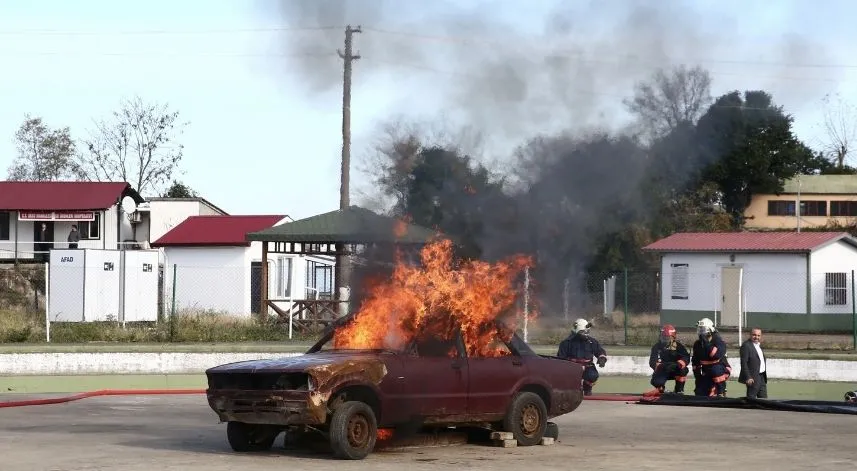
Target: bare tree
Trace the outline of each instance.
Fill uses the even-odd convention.
[[[845,101],[837,94],[835,101],[828,95],[823,99],[825,106],[823,121],[823,128],[825,135],[822,145],[823,152],[835,162],[838,168],[843,168],[847,157],[853,151],[852,147],[857,139],[857,107]]]
[[[127,181],[140,193],[160,194],[173,178],[183,154],[183,146],[175,140],[187,123],[178,121],[179,112],[169,110],[167,106],[144,103],[138,96],[131,100],[124,101],[118,111],[114,112],[111,121],[96,121],[96,130],[84,143],[88,153],[80,158],[80,173],[84,178],[96,181]]]
[[[50,129],[40,117],[27,116],[15,135],[15,140],[18,152],[18,156],[8,169],[8,179],[19,181],[52,181],[68,179],[74,177],[74,164],[75,146],[68,127],[57,129]]]
[[[689,68],[682,64],[668,71],[659,68],[648,81],[638,82],[635,86],[634,98],[622,100],[628,110],[637,117],[639,125],[645,137],[652,139],[662,136],[677,128],[683,122],[695,124],[712,101],[710,90],[712,80],[708,71],[698,66]]]

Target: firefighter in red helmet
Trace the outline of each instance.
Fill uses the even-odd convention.
[[[664,392],[667,380],[675,380],[674,393],[683,394],[686,380],[689,371],[687,367],[690,361],[690,353],[684,344],[677,339],[675,326],[666,323],[661,330],[659,341],[652,346],[649,361],[650,366],[653,370],[650,383],[661,392]]]

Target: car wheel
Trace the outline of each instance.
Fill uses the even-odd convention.
[[[519,446],[531,446],[539,444],[544,435],[547,424],[547,410],[543,400],[537,394],[530,392],[520,392],[513,401],[511,407],[504,420],[504,430],[512,433]]]
[[[374,412],[367,404],[357,401],[349,401],[343,403],[334,410],[330,421],[329,434],[331,447],[335,456],[342,459],[359,460],[364,458],[373,451],[377,437],[377,422]]]
[[[270,449],[273,445],[278,433],[266,426],[230,421],[227,425],[227,438],[230,445],[234,451],[239,452],[264,451]]]

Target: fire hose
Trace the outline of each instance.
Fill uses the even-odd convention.
[[[91,397],[104,396],[120,396],[143,395],[178,395],[201,394],[205,394],[205,389],[134,389],[124,390],[106,389],[104,390],[89,391],[66,396],[49,398],[8,401],[0,401],[0,408],[18,407],[40,405],[60,404],[79,400]]]

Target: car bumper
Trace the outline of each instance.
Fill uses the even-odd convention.
[[[551,402],[551,407],[549,413],[549,417],[555,417],[572,412],[578,408],[583,401],[583,390],[565,390],[561,391],[555,390],[552,395]]]
[[[322,404],[315,406],[318,401],[313,401],[310,392],[302,391],[260,391],[238,390],[212,390],[208,389],[207,394],[208,404],[223,422],[234,421],[257,424],[296,425],[315,425],[324,423],[326,419],[326,407]]]

